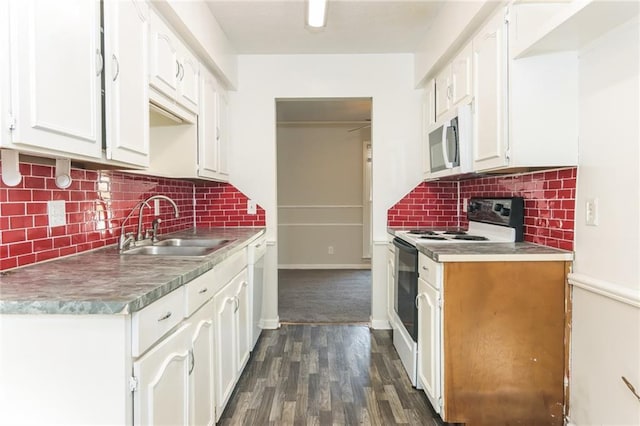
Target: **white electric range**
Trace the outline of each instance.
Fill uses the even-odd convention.
[[[395,252],[395,282],[393,291],[394,305],[394,315],[392,321],[394,345],[413,385],[418,387],[417,374],[418,353],[417,349],[418,321],[418,313],[415,301],[418,293],[418,251],[415,245],[440,244],[474,244],[518,242],[523,240],[524,222],[524,199],[519,197],[510,198],[471,198],[467,206],[467,216],[469,220],[468,230],[444,230],[420,229],[396,231],[394,240]]]

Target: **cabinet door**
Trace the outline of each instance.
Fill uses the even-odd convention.
[[[177,100],[180,104],[194,113],[198,112],[200,77],[200,67],[197,58],[192,54],[184,46],[180,46],[180,68],[178,78],[178,95]]]
[[[218,130],[217,135],[218,143],[219,171],[221,179],[227,181],[228,179],[228,150],[230,142],[229,129],[229,106],[227,93],[223,89],[219,88],[218,93]]]
[[[507,161],[506,154],[507,147],[506,132],[506,93],[507,75],[506,70],[507,49],[506,38],[507,32],[503,13],[497,13],[473,40],[473,86],[475,103],[474,124],[474,146],[473,153],[474,171],[481,171],[506,165]]]
[[[9,66],[9,6],[8,2],[4,1],[0,3],[0,57],[5,58],[0,65],[0,147],[6,146],[9,142],[10,138],[10,133],[8,123],[6,122],[9,112]]]
[[[10,17],[12,110],[16,125],[12,135],[12,142],[19,146],[32,146],[51,151],[100,158],[102,154],[101,93],[101,74],[103,66],[100,38],[100,2],[92,0],[62,0],[58,1],[12,0],[10,4]]]
[[[431,79],[427,84],[423,95],[423,105],[422,109],[423,113],[422,134],[422,138],[421,142],[422,146],[422,164],[423,176],[426,180],[430,173],[430,160],[429,137],[429,132],[435,123],[435,80]]]
[[[190,334],[191,340],[192,362],[189,374],[190,394],[190,408],[189,425],[215,425],[214,374],[214,305],[213,301],[209,301],[196,312],[190,319],[192,330]]]
[[[438,291],[429,285],[421,277],[418,281],[418,294],[417,298],[419,327],[418,328],[418,379],[436,412],[441,413],[440,401],[441,395],[441,379],[440,372],[441,368],[440,355],[441,345],[440,322],[439,295]]]
[[[133,364],[134,375],[138,380],[138,388],[134,395],[134,424],[139,425],[187,425],[189,413],[188,395],[189,391],[188,380],[191,363],[191,353],[187,339],[189,324],[184,324]]]
[[[451,101],[453,107],[472,95],[472,46],[470,42],[456,57],[451,64]]]
[[[231,282],[218,292],[214,297],[215,319],[214,323],[215,329],[215,383],[216,417],[220,416],[234,388],[237,376],[238,342],[238,324],[236,312],[237,304],[235,293],[236,289]]]
[[[150,85],[171,99],[175,99],[178,92],[178,79],[181,70],[178,58],[178,41],[171,30],[163,20],[155,12],[151,12],[150,17]]]
[[[252,308],[250,304],[250,296],[247,270],[245,269],[235,278],[233,284],[235,288],[235,295],[237,302],[236,312],[238,324],[238,376],[240,375],[249,358],[251,347],[252,324],[251,317]]]
[[[218,115],[217,104],[218,91],[217,83],[212,74],[203,69],[202,72],[202,81],[200,103],[200,112],[198,118],[198,176],[214,178],[218,177],[219,166],[218,159],[218,138],[217,119]]]
[[[106,140],[107,158],[147,167],[149,163],[149,137],[148,50],[149,5],[141,0],[109,0],[104,3],[105,49],[105,100]]]
[[[436,119],[440,118],[448,111],[451,106],[451,67],[447,66],[435,79],[435,107]]]

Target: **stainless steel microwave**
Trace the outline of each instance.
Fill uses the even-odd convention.
[[[470,104],[466,104],[456,108],[436,123],[428,135],[430,177],[434,178],[472,172],[472,160],[471,156],[472,148],[472,113]]]

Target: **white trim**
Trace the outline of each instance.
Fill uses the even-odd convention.
[[[381,319],[376,320],[370,317],[370,326],[372,329],[381,330],[388,330],[393,328],[388,320],[379,320]]]
[[[574,286],[591,292],[632,306],[640,309],[640,290],[634,290],[619,284],[609,282],[599,279],[580,274],[570,273],[568,276],[568,280],[569,284]]]
[[[374,246],[386,246],[388,245],[390,241],[386,240],[374,240],[373,243]]]
[[[364,269],[371,269],[371,264],[279,264],[277,269]]]
[[[280,326],[279,317],[278,317],[274,319],[261,319],[259,324],[262,329],[269,329],[273,330],[274,329],[278,329]]]
[[[361,223],[336,223],[329,222],[325,223],[282,223],[278,224],[278,227],[290,227],[313,226],[319,226],[323,227],[328,226],[352,226],[361,227],[364,225]]]
[[[362,205],[279,205],[278,208],[288,209],[299,208],[361,208],[364,206]]]

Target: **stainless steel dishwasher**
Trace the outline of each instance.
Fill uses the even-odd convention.
[[[262,322],[263,289],[265,278],[264,258],[266,251],[266,239],[264,236],[248,245],[248,266],[249,284],[251,289],[250,293],[252,298],[250,302],[252,307],[252,321],[251,348],[253,349],[260,335],[262,328],[261,326]]]

